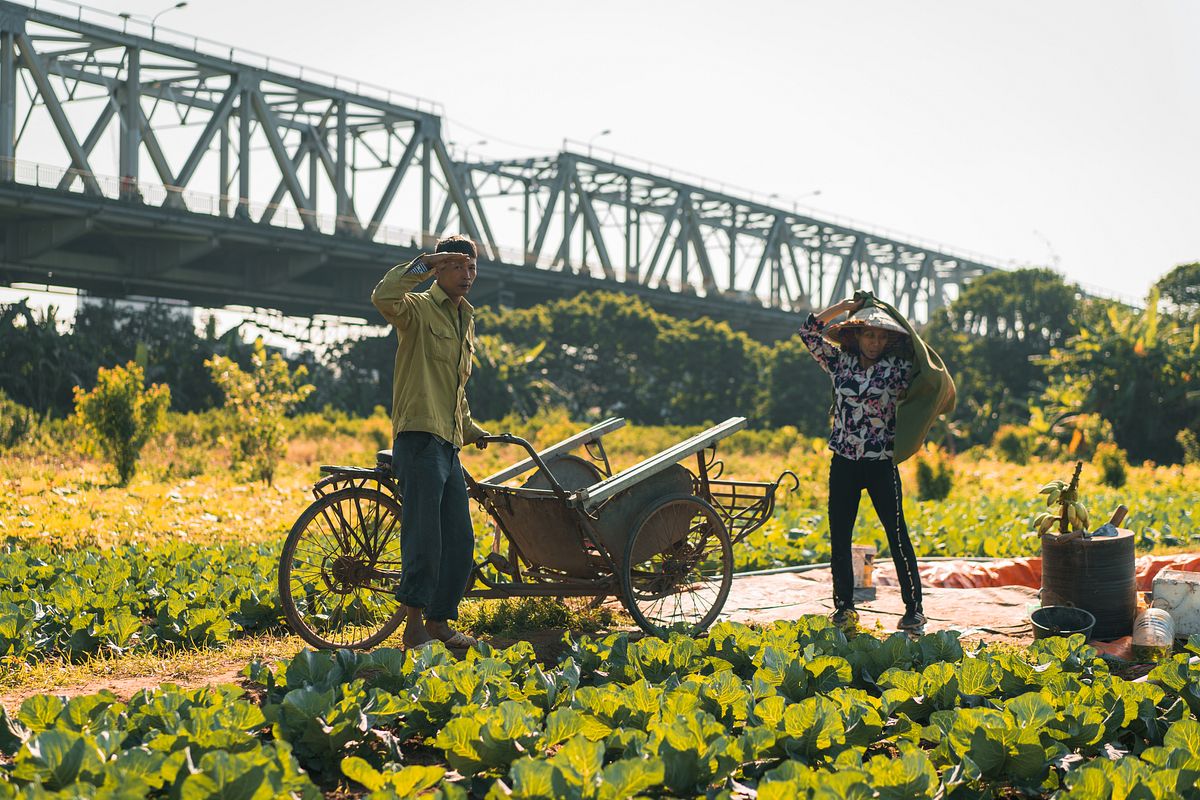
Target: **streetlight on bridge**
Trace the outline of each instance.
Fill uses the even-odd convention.
[[[469,158],[470,151],[472,148],[485,146],[489,143],[487,140],[480,140],[470,143],[464,144],[453,141],[448,142],[448,145],[452,147],[461,147],[463,152],[462,161],[467,162]]]
[[[151,38],[155,37],[157,19],[163,15],[172,11],[186,7],[188,4],[187,0],[182,0],[173,5],[156,13],[153,15],[135,14],[128,12],[121,12],[118,16],[124,20],[126,24],[132,19],[137,18],[150,20],[151,34]]]
[[[801,200],[821,195],[823,190],[817,189],[801,195],[791,198],[791,205],[794,213],[798,213],[798,202]],[[771,193],[768,197],[768,203],[782,199],[780,193]]]
[[[596,139],[612,134],[612,129],[604,129],[591,137],[587,142],[588,154],[589,159],[592,155],[592,145]]]

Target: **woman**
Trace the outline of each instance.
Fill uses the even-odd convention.
[[[819,364],[832,378],[834,389],[834,422],[828,445],[833,452],[829,476],[829,518],[835,610],[830,619],[839,626],[856,623],[851,555],[851,539],[863,488],[867,491],[886,532],[906,609],[897,629],[919,633],[925,625],[920,580],[915,557],[903,515],[901,481],[893,459],[896,430],[896,407],[913,376],[912,345],[907,330],[881,307],[864,308],[862,300],[847,299],[807,318],[800,330],[801,338]],[[825,326],[845,311],[851,316],[840,324]]]

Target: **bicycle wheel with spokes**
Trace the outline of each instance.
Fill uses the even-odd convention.
[[[732,582],[732,551],[725,525],[711,505],[692,495],[677,494],[658,499],[645,511],[634,528],[626,548],[621,577],[625,605],[639,626],[649,633],[662,637],[673,630],[692,635],[700,634],[717,618],[726,601]]]
[[[364,487],[349,487],[323,496],[307,508],[292,527],[285,542],[279,565],[279,592],[285,617],[294,632],[315,648],[371,648],[388,638],[403,621],[403,609],[393,594],[400,569],[400,529],[402,512],[400,503],[389,494]]]

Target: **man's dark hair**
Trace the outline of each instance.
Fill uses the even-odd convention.
[[[439,240],[435,248],[435,253],[448,252],[465,254],[474,258],[478,257],[477,247],[471,239],[462,235],[453,235]]]

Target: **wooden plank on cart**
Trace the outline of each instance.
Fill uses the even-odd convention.
[[[617,417],[607,419],[567,439],[538,452],[539,457],[544,461],[560,454],[569,452],[580,446],[600,440],[603,436],[624,426],[626,419]],[[501,484],[526,472],[536,466],[531,458],[527,458],[480,481],[490,484]]]
[[[579,490],[573,494],[572,500],[586,510],[591,511],[606,499],[643,480],[737,432],[746,426],[747,420],[743,417],[731,417],[723,422],[636,464],[590,487]]]

